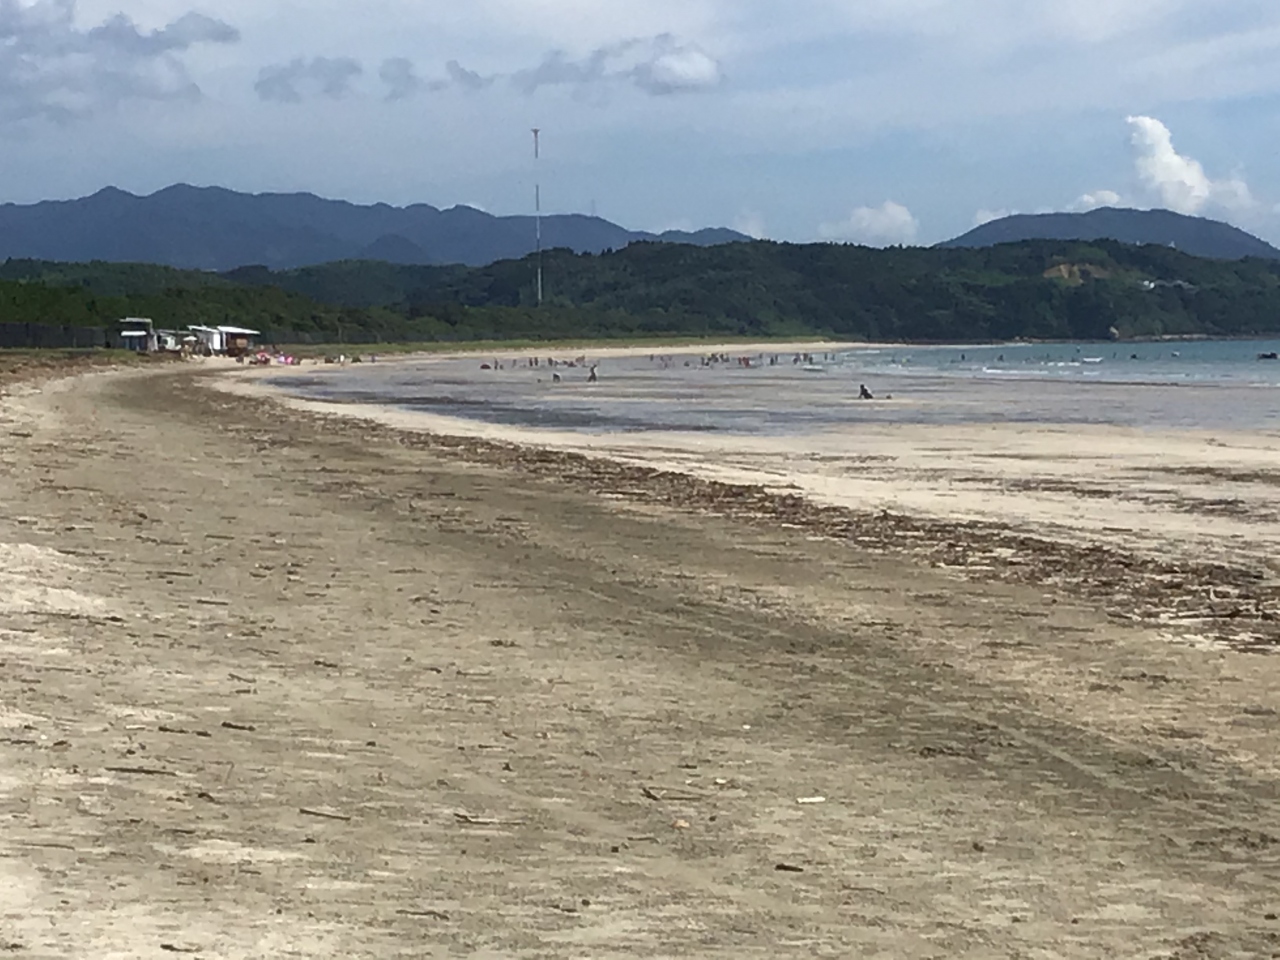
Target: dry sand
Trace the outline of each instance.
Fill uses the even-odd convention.
[[[1148,538],[1124,497],[1115,507],[1134,524],[1126,534],[1035,520],[1064,491],[1004,484],[1001,508],[948,511],[942,499],[867,511],[830,493],[819,503],[782,484],[729,484],[754,474],[707,474],[712,457],[594,459],[574,449],[430,435],[215,390],[212,378],[186,369],[97,375],[11,388],[0,416],[0,906],[0,949],[16,957],[456,957],[1254,957],[1280,952],[1280,774],[1276,754],[1280,599],[1274,562],[1239,515],[1240,546],[1211,557],[1167,531]],[[1207,461],[1195,445],[1146,465],[1179,467],[1166,482],[1256,492],[1273,482],[1243,446]],[[982,468],[1007,481],[1025,474],[1050,440],[1004,433],[1014,465]],[[1115,477],[1064,454],[1047,468],[1067,484],[1115,485]],[[883,438],[897,482],[925,467]],[[942,471],[976,469],[951,448],[934,454]],[[1196,518],[1206,512],[1157,503],[1143,511]],[[913,488],[963,486],[925,473]]]

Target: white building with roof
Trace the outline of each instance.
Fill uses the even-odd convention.
[[[138,352],[154,352],[159,348],[153,321],[148,318],[129,317],[118,320],[118,334],[122,348]]]
[[[236,355],[246,353],[253,348],[255,339],[261,336],[260,332],[252,329],[228,325],[213,327],[197,325],[188,326],[189,331],[197,337],[200,347],[209,353],[216,355]]]

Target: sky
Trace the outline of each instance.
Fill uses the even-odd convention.
[[[656,0],[88,0],[0,0],[0,203],[74,198],[111,185],[143,195],[180,181],[252,192],[310,192],[360,203],[470,205],[497,214],[531,213],[536,180],[547,212],[595,213],[635,230],[727,226],[777,240],[905,244],[938,242],[1010,212],[1080,211],[1102,206],[1160,207],[1226,220],[1280,244],[1280,4],[1273,0]],[[533,162],[532,127],[541,128],[542,158]]]

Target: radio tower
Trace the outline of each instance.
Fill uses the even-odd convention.
[[[543,268],[541,200],[539,175],[540,145],[540,128],[532,128],[534,147],[535,173],[535,217],[537,274],[536,289],[536,299],[537,305],[541,306],[543,302]]]

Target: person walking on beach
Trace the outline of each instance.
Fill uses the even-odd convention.
[[[589,383],[594,383],[598,382],[597,367],[599,365],[592,365],[590,369],[588,380]]]

